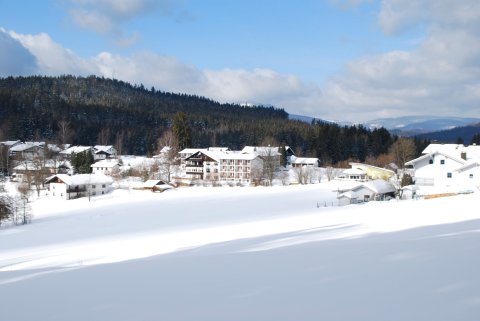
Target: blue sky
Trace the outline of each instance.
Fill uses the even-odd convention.
[[[224,102],[271,104],[284,108],[287,112],[343,121],[363,121],[377,118],[421,114],[478,116],[478,103],[480,96],[480,54],[479,37],[480,5],[473,0],[323,0],[285,1],[263,0],[90,0],[8,1],[0,0],[0,60],[0,76],[38,74],[53,75],[70,74],[85,75],[94,74],[152,86],[161,90],[202,95]]]

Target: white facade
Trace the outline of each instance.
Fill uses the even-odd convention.
[[[109,158],[115,158],[117,154],[117,152],[115,148],[111,145],[96,145],[93,147],[94,153],[94,159],[97,160],[101,160]]]
[[[120,167],[118,161],[112,159],[108,159],[106,160],[102,160],[95,163],[91,165],[92,170],[92,174],[98,174],[111,175],[115,172],[117,171],[118,172]]]
[[[187,177],[194,179],[201,179],[215,181],[226,181],[250,183],[252,179],[261,176],[263,169],[263,161],[260,156],[252,154],[243,154],[239,152],[231,151],[216,151],[205,150],[198,151],[185,160],[185,169]]]
[[[109,176],[101,175],[83,174],[70,176],[65,174],[58,174],[47,179],[46,183],[49,184],[49,192],[52,197],[60,198],[68,200],[82,197],[86,197],[102,195],[108,193],[113,180]]]
[[[260,157],[255,155],[235,154],[227,154],[222,157],[220,164],[220,179],[226,181],[241,182],[250,183],[254,179],[260,177],[254,177],[261,175],[263,168],[263,162]]]
[[[480,170],[479,166],[480,156],[480,146],[473,145],[466,147],[462,145],[452,144],[430,144],[423,152],[425,154],[418,158],[408,162],[405,165],[410,168],[415,185],[421,188],[422,192],[427,193],[455,192],[474,188],[480,186]]]

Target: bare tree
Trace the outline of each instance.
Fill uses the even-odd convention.
[[[389,150],[389,154],[390,154],[394,161],[399,167],[403,168],[405,167],[405,163],[411,160],[415,157],[416,149],[414,141],[410,138],[400,137],[392,145]]]
[[[313,183],[314,179],[314,174],[315,172],[313,168],[307,167],[302,167],[297,167],[293,168],[293,170],[294,176],[299,184],[306,184]]]
[[[108,145],[109,142],[111,137],[111,131],[109,127],[105,127],[107,128],[102,128],[98,135],[97,136],[97,141],[96,141],[98,145]]]
[[[126,136],[124,131],[120,131],[120,132],[116,134],[115,138],[115,142],[114,146],[117,152],[117,155],[123,155],[123,151],[125,139],[125,135]]]
[[[66,143],[71,143],[71,141],[74,135],[74,131],[72,127],[70,122],[65,120],[60,120],[57,124],[58,129],[57,138],[58,143],[64,147]]]
[[[159,172],[162,179],[170,183],[171,179],[172,173],[176,171],[179,165],[178,150],[178,146],[176,142],[175,136],[171,130],[166,130],[162,135],[157,142],[157,157],[159,164]]]
[[[328,180],[329,181],[330,181],[336,177],[339,174],[340,170],[340,169],[330,166],[325,169],[325,173]]]

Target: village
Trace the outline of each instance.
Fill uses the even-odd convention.
[[[9,163],[4,179],[14,184],[23,198],[28,200],[30,195],[42,193],[53,200],[59,198],[65,200],[103,195],[120,188],[160,192],[177,187],[200,186],[212,187],[221,186],[263,186],[301,184],[312,184],[335,180],[342,183],[337,188],[337,201],[339,206],[375,201],[443,196],[474,192],[480,185],[480,146],[474,145],[466,146],[459,144],[431,144],[422,152],[422,156],[399,165],[392,163],[386,168],[355,162],[349,162],[350,168],[323,167],[318,158],[296,157],[292,147],[248,146],[236,151],[226,147],[186,148],[177,153],[167,146],[163,147],[157,155],[150,157],[119,155],[113,145],[80,146],[60,146],[43,142],[24,142],[18,141],[0,141],[0,147],[9,154],[5,158]],[[79,159],[88,159],[86,169],[80,170]]]

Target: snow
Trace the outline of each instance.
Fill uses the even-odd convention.
[[[341,207],[329,206],[336,203],[337,181],[311,185],[252,187],[180,188],[162,193],[118,189],[110,195],[66,201],[42,198],[33,202],[34,219],[32,224],[0,230],[0,274],[1,320],[7,320],[244,320],[477,320],[480,312],[480,278],[478,274],[480,238],[480,213],[474,210],[478,205],[480,193],[427,200],[377,202]]]

